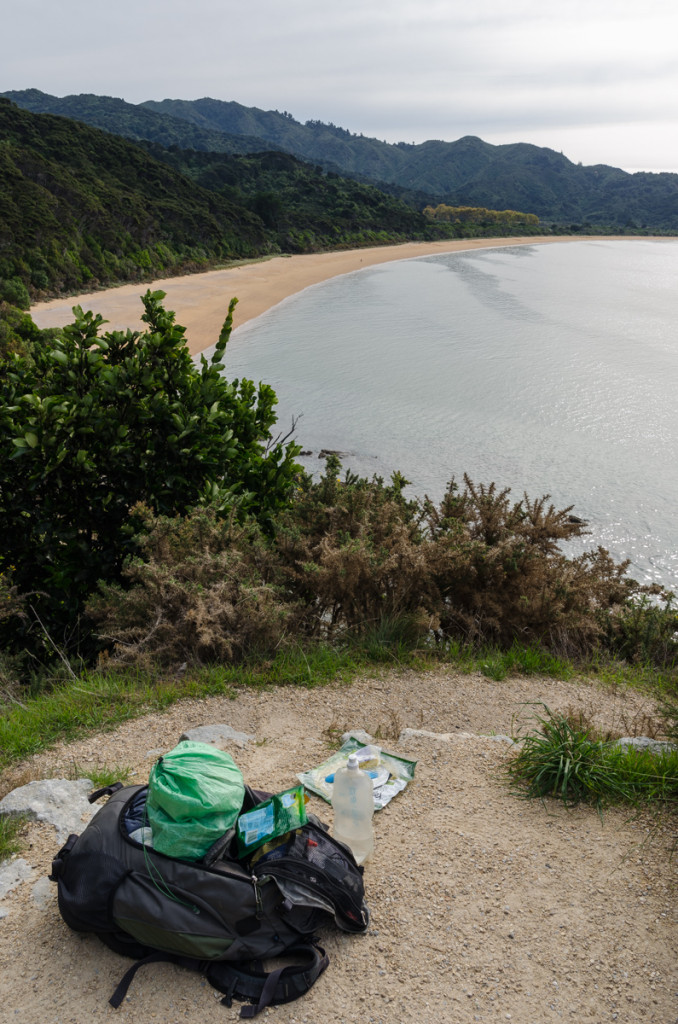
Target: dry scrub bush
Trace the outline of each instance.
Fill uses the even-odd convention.
[[[597,612],[623,604],[639,587],[625,575],[629,563],[616,564],[602,547],[570,560],[560,551],[560,544],[585,532],[583,523],[571,516],[571,507],[558,511],[545,497],[532,501],[526,495],[518,502],[510,502],[508,489],[498,490],[495,485],[476,487],[466,475],[462,492],[453,479],[439,507],[425,500],[427,534],[431,550],[431,574],[440,598],[439,610],[442,633],[509,646],[514,640],[537,641],[554,650],[574,654],[591,648],[601,632]]]
[[[340,466],[336,457],[329,457],[324,477],[315,485],[308,483],[298,494],[293,507],[278,518],[276,533],[276,549],[284,568],[287,586],[307,608],[304,623],[307,633],[328,638],[349,630],[355,635],[373,629],[386,619],[408,618],[411,634],[420,635],[438,625],[430,599],[428,582],[430,574],[426,545],[420,527],[420,505],[404,499],[402,490],[407,481],[395,473],[391,485],[384,485],[380,478],[369,481],[348,475],[346,483],[340,484],[336,476]]]
[[[379,477],[369,481],[348,474],[344,483],[338,481],[339,460],[331,456],[321,481],[301,480],[291,507],[276,515],[271,535],[264,535],[255,522],[220,518],[217,509],[196,509],[182,519],[155,518],[146,511],[142,559],[131,563],[124,572],[126,589],[105,585],[87,609],[99,622],[101,636],[114,643],[114,657],[130,660],[152,657],[160,662],[234,660],[252,653],[270,653],[288,637],[329,639],[382,633],[411,642],[422,637],[443,641],[450,637],[509,646],[514,642],[539,643],[555,652],[576,655],[590,650],[606,636],[604,628],[643,588],[626,576],[627,563],[616,564],[603,548],[568,560],[559,544],[584,533],[584,524],[570,515],[571,509],[558,510],[545,498],[512,502],[507,490],[475,485],[465,476],[462,490],[453,480],[440,504],[404,498],[404,479],[396,474],[388,486]]]
[[[183,518],[154,517],[147,509],[134,510],[143,517],[147,532],[140,541],[143,558],[132,561],[122,572],[126,587],[104,584],[89,604],[86,613],[98,623],[100,639],[114,645],[112,658],[120,662],[173,664],[182,662],[201,663],[238,660],[251,653],[267,654],[282,642],[295,611],[294,602],[280,600],[275,580],[276,566],[255,522],[239,523],[232,516],[222,521],[213,509],[199,507]]]
[[[649,587],[648,592],[660,593],[662,603],[651,602],[644,592],[640,598],[620,608],[614,616],[600,615],[600,622],[605,634],[606,644],[620,657],[627,661],[644,664],[651,664],[665,668],[674,668],[678,663],[678,612],[675,607],[673,594],[661,591],[656,587]]]

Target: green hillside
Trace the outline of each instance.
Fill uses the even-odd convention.
[[[259,217],[198,186],[129,142],[63,118],[26,113],[5,100],[0,100],[0,279],[20,278],[32,293],[73,291],[109,282],[140,279],[150,274],[194,269],[213,259],[232,259],[256,255],[267,250],[268,238]]]
[[[430,224],[421,214],[374,188],[329,174],[285,155],[272,153],[246,156],[170,151],[148,143],[153,153],[119,137],[64,118],[27,112],[0,98],[0,283],[0,296],[16,302],[17,287],[25,286],[32,297],[81,290],[119,281],[138,280],[201,269],[220,261],[228,261],[284,251],[300,252],[401,241],[410,238],[448,237],[452,230],[446,225]]]
[[[678,232],[678,174],[629,173],[603,165],[585,167],[574,163],[555,151],[523,143],[494,146],[472,136],[452,142],[430,141],[417,145],[387,143],[357,135],[331,124],[309,121],[302,125],[288,114],[244,107],[236,103],[205,98],[197,101],[167,100],[146,102],[143,106],[208,129],[256,135],[308,160],[331,160],[344,172],[363,175],[425,193],[451,205],[485,206],[489,208],[523,210],[560,225],[607,225],[616,229],[639,228],[671,232]]]
[[[256,134],[256,119],[252,115],[266,113],[234,104],[226,104],[242,113],[232,121],[243,126],[249,134],[242,134],[207,126],[206,119],[198,115],[191,121],[191,105],[181,107],[184,117],[158,112],[143,104],[135,105],[116,98],[86,94],[55,97],[35,89],[0,93],[20,107],[35,113],[49,113],[71,118],[131,140],[155,142],[166,148],[218,153],[243,154],[267,151],[285,151],[321,166],[326,170],[352,177],[364,183],[374,184],[419,210],[434,200],[429,193],[379,180],[381,163],[377,155],[383,144],[368,139],[364,140],[366,154],[372,150],[375,159],[351,159],[350,148],[341,144],[341,136],[351,138],[350,133],[337,129],[323,133],[324,144],[303,145],[304,128],[297,134],[294,130],[295,121],[287,116],[273,113],[266,118],[267,134],[265,138]],[[279,136],[286,138],[286,147],[281,147],[274,140]],[[370,171],[351,169],[358,165],[367,167]],[[331,158],[336,148],[339,164]]]
[[[23,109],[36,113],[49,113],[80,121],[113,134],[136,141],[147,140],[160,143],[166,147],[176,146],[180,148],[237,154],[268,150],[277,148],[273,143],[253,135],[239,135],[192,125],[184,119],[153,111],[143,106],[131,104],[121,99],[87,94],[72,95],[61,98],[52,96],[36,89],[0,93]]]
[[[203,151],[237,153],[279,149],[338,173],[375,183],[420,209],[432,203],[525,211],[561,228],[627,230],[678,232],[678,174],[629,173],[607,165],[583,166],[571,162],[560,152],[523,143],[495,146],[471,136],[452,142],[433,140],[417,145],[405,143],[391,144],[312,119],[302,124],[287,112],[269,111],[213,99],[148,101],[137,106],[117,99],[87,95],[58,98],[33,90],[4,93],[23,108],[71,117],[130,138]]]

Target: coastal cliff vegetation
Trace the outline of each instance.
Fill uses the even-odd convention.
[[[569,558],[563,548],[586,529],[569,508],[556,509],[547,497],[517,499],[492,485],[452,480],[441,502],[407,496],[407,482],[396,472],[390,481],[343,475],[337,457],[328,456],[322,478],[314,481],[294,462],[299,450],[292,439],[276,434],[275,395],[270,387],[223,376],[232,305],[211,360],[189,358],[184,329],[162,305],[162,293],[146,292],[143,332],[103,332],[101,317],[75,309],[75,322],[62,330],[38,331],[26,313],[4,304],[0,376],[0,527],[4,539],[0,556],[0,672],[5,687],[34,685],[30,681],[62,664],[132,666],[140,670],[270,661],[285,651],[358,646],[376,653],[418,650],[431,658],[485,645],[507,653],[522,645],[556,658],[617,657],[674,672],[678,657],[677,617],[670,596],[637,583],[601,548]]]

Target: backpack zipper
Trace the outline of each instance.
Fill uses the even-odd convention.
[[[325,893],[329,895],[336,914],[354,924],[364,924],[365,917],[362,906],[357,906],[355,901],[347,897],[346,890],[341,889],[341,896],[350,906],[352,913],[348,912],[340,907],[334,895],[338,888],[329,876],[322,870],[309,865],[308,872],[313,872],[315,878],[309,880],[309,884],[317,884],[317,877],[326,885]],[[300,881],[298,874],[296,874],[279,863],[274,862],[266,867],[268,868],[265,874],[274,878],[278,875],[291,881]],[[302,864],[304,862],[295,862]]]

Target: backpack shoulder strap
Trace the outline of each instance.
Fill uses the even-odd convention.
[[[253,1018],[266,1007],[292,1001],[307,993],[320,975],[330,963],[324,949],[315,943],[292,946],[282,955],[301,962],[279,968],[270,972],[266,972],[261,961],[213,961],[209,963],[174,954],[157,951],[135,962],[125,973],[109,1000],[110,1005],[116,1010],[120,1007],[139,968],[151,963],[168,962],[196,971],[203,972],[210,984],[224,994],[223,1003],[230,1008],[233,999],[249,1001],[252,1005],[243,1005],[240,1012],[240,1018]]]
[[[241,1008],[240,1017],[245,1019],[254,1017],[267,1006],[285,1003],[296,999],[308,992],[329,963],[329,958],[321,947],[314,943],[298,945],[290,948],[282,955],[302,961],[266,973],[261,961],[241,962],[214,961],[210,964],[206,972],[207,980],[225,995],[221,1002],[230,1008],[233,998],[249,1001],[252,1005],[245,1005]]]
[[[88,799],[88,803],[93,803],[101,797],[105,795],[110,796],[124,787],[122,781],[118,781],[96,790],[89,794]]]
[[[130,985],[139,968],[147,964],[159,962],[168,962],[198,970],[201,966],[200,962],[172,954],[156,951],[137,961],[125,972],[116,989],[110,998],[109,1003],[114,1009],[118,1009],[126,996]]]

